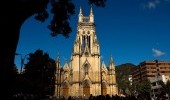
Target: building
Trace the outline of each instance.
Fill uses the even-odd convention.
[[[162,86],[159,84],[159,81],[161,81],[165,83],[166,84],[169,79],[170,81],[170,74],[169,76],[165,75],[159,75],[161,76],[156,76],[152,78],[150,78],[151,86],[152,91],[152,95],[155,96],[158,94],[160,94],[160,91],[162,90],[160,90]]]
[[[152,61],[147,61],[141,62],[138,66],[134,68],[132,74],[132,78],[134,82],[137,81],[141,81],[145,79],[149,79],[150,80],[156,76],[160,76],[162,75],[169,76],[170,74],[170,61],[161,61],[156,60]]]
[[[90,15],[88,16],[84,16],[82,12],[82,11],[81,7],[79,13],[78,17],[77,32],[77,33],[75,41],[73,46],[73,50],[71,56],[70,62],[66,61],[66,62],[62,68],[61,66],[59,57],[57,57],[56,64],[56,69],[57,67],[56,74],[56,83],[55,96],[57,97],[62,96],[66,97],[71,96],[84,96],[88,97],[92,94],[93,96],[110,94],[111,95],[117,94],[117,90],[115,72],[115,67],[112,56],[108,67],[107,68],[103,60],[101,64],[101,60],[100,47],[97,37],[96,30],[94,21],[94,17],[92,7],[90,10]]]
[[[130,83],[131,86],[133,81],[132,79],[132,75],[129,75],[128,79]]]

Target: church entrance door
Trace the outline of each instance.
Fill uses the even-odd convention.
[[[68,97],[69,93],[68,95],[69,89],[67,85],[64,85],[63,90],[63,95],[66,97]]]
[[[107,93],[107,88],[105,83],[103,81],[102,86],[102,95],[106,95]]]
[[[83,95],[86,96],[90,96],[90,86],[87,81],[86,81],[83,87]]]

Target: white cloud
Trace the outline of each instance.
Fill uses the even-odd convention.
[[[165,55],[165,52],[163,52],[157,49],[153,48],[152,47],[153,56],[155,57],[159,57]]]
[[[151,9],[153,8],[154,10],[156,7],[156,3],[154,2],[149,2],[148,4],[148,8]]]
[[[151,9],[155,9],[158,5],[159,4],[161,4],[163,2],[170,2],[170,0],[148,0],[148,2],[143,5],[143,8]]]
[[[144,4],[144,8],[155,9],[160,2],[160,0],[154,0],[150,1],[146,4]]]

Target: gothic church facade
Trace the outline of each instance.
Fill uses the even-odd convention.
[[[105,94],[113,95],[117,94],[117,89],[115,71],[115,66],[112,57],[111,57],[108,68],[105,64],[103,60],[101,63],[100,45],[97,39],[95,27],[93,11],[91,7],[89,16],[84,16],[82,12],[82,9],[80,7],[80,11],[78,16],[77,33],[75,41],[73,46],[73,50],[71,56],[70,62],[66,62],[61,68],[60,61],[59,55],[57,58],[56,63],[56,75],[55,96],[57,97],[62,96],[66,97],[71,96],[90,96],[91,93],[93,96],[102,95],[107,95]]]

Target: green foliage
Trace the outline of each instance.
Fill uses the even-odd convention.
[[[170,97],[170,80],[168,80],[166,84],[167,89],[167,93],[169,94]]]
[[[116,80],[118,85],[119,91],[120,92],[121,90],[121,93],[126,94],[127,94],[126,91],[128,90],[130,94],[132,94],[134,86],[131,86],[128,77],[129,79],[129,75],[131,75],[132,70],[135,66],[136,68],[136,66],[130,63],[125,63],[127,64],[122,64],[118,66],[115,67],[116,73]]]
[[[162,87],[161,90],[162,93],[167,93],[170,97],[170,80],[168,80],[165,84],[163,81],[159,81],[159,83],[161,86]]]
[[[25,67],[25,71],[23,75],[24,75],[25,81],[25,82],[28,81],[26,84],[27,87],[29,87],[27,91],[29,93],[31,93],[37,95],[53,95],[55,87],[55,62],[54,60],[50,58],[48,54],[43,52],[42,50],[37,50],[33,53],[30,53],[28,58],[29,62],[27,63]]]
[[[70,26],[70,25],[69,21],[72,15],[75,14],[75,2],[74,2],[71,0],[23,0],[16,0],[15,5],[16,3],[16,14],[17,22],[20,21],[24,21],[18,24],[20,24],[24,22],[27,18],[33,15],[35,15],[35,19],[39,20],[39,21],[43,22],[48,18],[49,14],[47,11],[47,5],[50,4],[51,4],[51,12],[53,15],[53,17],[48,27],[51,31],[51,35],[53,36],[57,36],[58,34],[62,34],[63,36],[68,37],[72,30]],[[87,0],[87,1],[89,4],[93,4],[99,7],[104,7],[105,5],[106,0]]]
[[[134,67],[136,67],[136,66],[130,63],[125,63],[127,64],[121,64],[123,65],[116,66],[116,77],[118,85],[119,90],[121,90],[123,94],[130,94],[134,95],[136,93],[134,92],[143,93],[147,93],[145,92],[149,93],[151,91],[151,87],[150,82],[148,79],[144,80],[143,81],[134,83],[131,85],[129,79],[128,80],[129,76],[130,74],[131,76],[131,73]]]
[[[150,93],[151,91],[151,84],[149,80],[148,79],[144,79],[146,80],[142,80],[141,82],[132,83],[136,86],[136,91],[139,93],[147,93],[145,92]]]

